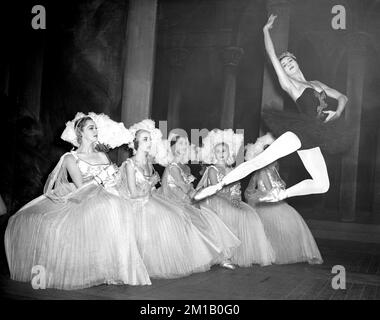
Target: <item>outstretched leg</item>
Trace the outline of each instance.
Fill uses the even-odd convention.
[[[245,177],[251,173],[264,167],[279,159],[296,151],[301,147],[301,143],[298,137],[293,132],[286,132],[277,139],[267,148],[261,153],[253,159],[245,162],[241,164],[225,176],[221,182],[215,185],[210,186],[198,192],[194,197],[195,200],[200,200],[212,195],[221,190],[224,185],[227,185],[237,181]]]
[[[323,156],[319,147],[310,149],[297,151],[306,169],[309,173],[312,179],[307,179],[302,181],[287,189],[286,192],[287,197],[302,196],[302,195],[313,194],[326,193],[329,189],[330,184],[329,179],[328,173],[325,161]]]
[[[298,137],[294,133],[290,132],[286,132],[278,138],[271,144],[262,152],[254,158],[241,164],[228,174],[223,180],[223,184],[226,185],[234,182],[240,180],[248,175],[253,172],[263,168],[277,160],[290,154],[296,151],[301,147],[301,143]]]
[[[268,194],[259,199],[260,201],[269,202],[275,202],[280,201],[286,198],[311,194],[315,194],[326,193],[329,189],[330,184],[326,164],[323,156],[319,147],[303,150],[297,151],[306,169],[313,179],[306,179],[285,190],[277,188],[272,189]]]

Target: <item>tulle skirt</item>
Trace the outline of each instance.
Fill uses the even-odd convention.
[[[213,210],[206,205],[201,205],[200,209],[190,205],[185,205],[186,210],[191,218],[193,224],[201,231],[202,235],[207,242],[211,243],[219,248],[219,255],[214,261],[214,263],[220,263],[224,262],[232,257],[237,248],[241,245],[241,241],[237,237],[218,216]]]
[[[235,207],[229,199],[217,194],[205,200],[205,204],[212,208],[229,228],[238,238],[241,242],[241,244],[234,252],[231,259],[232,263],[236,264],[243,267],[247,267],[253,264],[258,264],[262,266],[269,265],[274,261],[274,252],[270,243],[267,238],[261,221],[257,213],[253,208],[241,201],[240,203],[240,207]]]
[[[351,127],[345,122],[343,118],[339,118],[330,122],[325,123],[318,119],[302,113],[272,110],[266,110],[262,116],[265,123],[274,136],[278,137],[284,133],[290,131],[296,134],[302,143],[301,149],[308,149],[316,147],[320,147],[322,151],[332,154],[337,154],[346,152],[352,145],[355,134]]]
[[[308,262],[311,264],[321,264],[323,261],[316,243],[307,225],[303,219],[295,209],[283,201],[276,203],[258,203],[254,201],[248,201],[251,206],[255,208],[261,219],[267,236],[275,252],[275,264],[285,264],[301,262]]]
[[[167,187],[165,193],[161,187],[158,193],[170,201],[182,207],[184,212],[188,215],[195,226],[200,232],[205,242],[209,245],[210,249],[216,251],[216,257],[213,263],[221,263],[231,258],[232,255],[236,248],[240,246],[241,242],[237,237],[218,216],[212,209],[205,204],[198,206],[193,205],[184,201],[181,201],[174,191]]]
[[[154,278],[176,278],[188,275],[197,272],[207,271],[218,254],[217,248],[205,240],[201,233],[194,225],[189,217],[181,207],[169,201],[157,193],[153,194],[141,199],[132,199],[136,232],[138,246],[147,269],[150,276]]]
[[[53,288],[70,290],[84,288],[105,283],[114,284],[146,285],[151,283],[148,274],[137,247],[132,218],[132,207],[123,199],[107,191],[102,187],[92,184],[80,190],[65,203],[57,203],[43,196],[31,202],[10,218],[5,235],[5,245],[11,278],[18,281],[30,282],[33,277],[32,270],[33,266],[42,266],[44,273],[44,282],[47,288]]]

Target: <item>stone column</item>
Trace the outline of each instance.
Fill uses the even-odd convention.
[[[127,127],[150,116],[151,112],[154,67],[156,32],[157,6],[157,0],[130,0],[127,24],[126,39],[124,46],[124,51],[126,56],[123,80],[123,87],[121,109],[121,119]]]
[[[181,48],[174,48],[168,51],[168,55],[171,68],[171,73],[169,93],[168,109],[167,118],[168,122],[169,130],[179,127],[180,123],[180,115],[181,93],[183,81],[184,71],[184,67],[189,54],[188,50]]]
[[[220,126],[222,130],[223,129],[234,128],[235,99],[236,93],[236,79],[237,67],[244,52],[242,48],[238,47],[228,47],[223,50],[222,55],[223,60],[224,64],[224,88],[222,104],[222,110]]]
[[[362,109],[362,105],[363,89],[365,77],[366,47],[366,39],[364,35],[360,34],[352,34],[347,40],[347,90],[346,94],[348,98],[348,102],[345,111],[345,118],[350,124],[351,128],[355,133],[355,137],[349,152],[342,157],[342,161],[340,195],[340,200],[339,204],[341,221],[348,222],[355,221],[357,185],[357,179],[359,156],[360,124]]]
[[[271,36],[277,56],[288,49],[289,26],[290,18],[290,5],[288,0],[267,0],[267,9],[268,15],[273,14],[277,15],[273,28],[270,31]],[[262,102],[262,109],[271,108],[282,110],[283,108],[283,101],[281,89],[278,84],[278,79],[270,62],[268,58],[264,68]],[[266,51],[265,54],[267,56]]]

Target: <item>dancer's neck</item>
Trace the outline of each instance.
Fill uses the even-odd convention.
[[[187,160],[186,162],[183,156],[178,156],[177,154],[174,158],[173,163],[180,164],[178,165],[182,165],[186,164]]]
[[[217,162],[216,161],[215,166],[223,168],[226,168],[227,166],[225,162]]]
[[[136,162],[139,164],[144,165],[147,163],[147,153],[145,152],[141,152],[137,151],[134,157]]]
[[[298,71],[289,77],[292,80],[296,82],[299,82],[308,83],[308,82],[305,78],[301,70],[298,70]]]
[[[87,154],[94,153],[95,151],[95,145],[94,143],[90,143],[82,142],[82,144],[78,147],[77,152],[79,153],[83,153]]]

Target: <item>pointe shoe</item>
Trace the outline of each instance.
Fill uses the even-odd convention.
[[[259,201],[262,202],[278,202],[284,200],[286,197],[287,199],[286,190],[278,188],[273,188],[264,196],[259,198]]]
[[[220,264],[223,268],[224,268],[232,270],[235,270],[236,267],[230,262],[228,261],[226,261]]]
[[[205,188],[200,190],[199,192],[195,194],[194,199],[197,201],[201,200],[215,194],[216,193],[222,189],[224,185],[221,183],[217,183],[219,184],[209,186]]]

